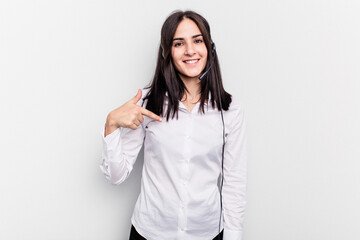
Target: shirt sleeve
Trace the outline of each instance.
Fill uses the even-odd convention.
[[[246,196],[247,162],[247,154],[244,113],[242,107],[236,110],[235,116],[232,120],[230,128],[227,136],[224,153],[224,180],[222,192],[224,217],[224,240],[242,240],[243,224],[246,201],[245,196]]]
[[[102,141],[103,142],[102,159],[100,166],[101,171],[105,174],[106,178],[114,185],[119,184],[126,180],[130,174],[133,168],[133,166],[144,141],[145,133],[144,129],[142,124],[135,130],[128,128],[119,128],[104,138],[105,126],[101,129]]]

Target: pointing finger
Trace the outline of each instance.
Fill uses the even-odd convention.
[[[161,122],[162,120],[162,118],[154,113],[142,107],[140,109],[142,114],[157,121]]]

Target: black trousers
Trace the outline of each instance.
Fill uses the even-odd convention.
[[[129,240],[146,240],[146,238],[145,238],[139,234],[136,230],[132,224],[130,235],[130,236]],[[222,240],[223,238],[223,231],[221,231],[216,237],[211,240]]]

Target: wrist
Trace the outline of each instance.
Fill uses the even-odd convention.
[[[106,125],[105,123],[106,128],[111,129],[115,129],[120,127],[116,120],[113,118],[111,113],[109,113],[106,120]]]

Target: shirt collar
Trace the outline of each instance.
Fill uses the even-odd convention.
[[[208,96],[208,101],[212,100],[211,99],[211,94],[209,91]],[[165,95],[168,99],[168,91],[167,92],[166,90]],[[206,102],[205,104],[207,104]]]
[[[208,97],[208,101],[204,103],[204,107],[208,110],[209,104],[210,99],[211,101],[211,95],[209,91]],[[188,111],[188,110],[184,104],[180,101],[179,102],[179,109],[185,110]],[[165,95],[164,104],[168,105],[168,93],[166,90]],[[193,112],[199,108],[199,103],[197,103],[197,104],[194,108],[192,112]]]

